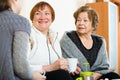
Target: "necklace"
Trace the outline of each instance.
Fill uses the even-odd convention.
[[[46,39],[47,43],[46,41],[47,44],[49,56],[49,64],[51,64],[51,59],[50,55],[51,57],[50,53],[51,55],[50,50],[49,44],[50,44],[52,48],[56,55],[57,55],[58,59],[60,58],[59,54],[57,52],[54,47],[54,44],[57,38],[57,36],[56,36],[54,41],[52,42],[49,36],[49,33],[48,33],[46,38],[47,40]]]

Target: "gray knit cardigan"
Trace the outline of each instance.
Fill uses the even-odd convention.
[[[67,33],[65,33],[60,41],[60,43],[62,50],[63,57],[67,58],[70,57],[68,58],[73,57],[78,58],[79,64],[78,66],[81,68],[81,71],[86,71],[86,67],[82,64],[85,62],[87,62],[87,60],[82,53],[76,46],[73,42],[67,35]],[[97,58],[95,62],[91,68],[89,67],[88,66],[88,71],[92,71],[97,72],[103,74],[105,74],[111,71],[109,71],[109,66],[106,50],[105,41],[101,36],[102,42],[102,46],[101,46],[99,51],[98,54]],[[100,70],[98,69],[103,69],[101,68],[108,68],[106,69]]]
[[[23,80],[23,79],[27,80],[32,78],[32,71],[30,71],[27,61],[26,57],[27,57],[25,49],[26,50],[27,50],[26,41],[28,42],[29,41],[30,31],[30,25],[28,20],[21,16],[12,12],[13,11],[7,10],[5,10],[0,12],[0,80],[18,80],[22,79]],[[22,48],[25,47],[26,47],[26,49]]]

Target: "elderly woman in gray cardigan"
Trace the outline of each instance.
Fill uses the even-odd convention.
[[[91,8],[87,6],[83,6],[79,8],[74,14],[76,29],[76,31],[72,31],[66,32],[65,33],[62,38],[60,42],[62,50],[63,56],[67,58],[73,57],[78,58],[79,63],[78,66],[81,70],[81,72],[86,71],[86,67],[84,65],[85,62],[88,62],[89,64],[88,68],[87,66],[87,71],[91,71],[94,72],[93,76],[94,80],[105,79],[105,78],[112,79],[116,79],[120,78],[120,76],[117,74],[109,70],[109,64],[107,56],[106,47],[105,39],[102,37],[98,35],[93,34],[94,30],[95,31],[98,24],[98,16],[96,12]],[[72,78],[76,79],[78,77],[77,74]]]

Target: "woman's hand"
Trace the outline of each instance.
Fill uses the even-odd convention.
[[[70,72],[70,74],[75,75],[75,74],[79,74],[81,70],[80,67],[76,66],[78,67],[76,69],[74,72]],[[77,64],[78,66],[79,62],[77,62]]]
[[[46,73],[47,72],[60,69],[67,70],[68,70],[68,63],[67,59],[63,58],[61,58],[57,60],[52,64],[48,65],[43,65],[43,71],[44,69]]]
[[[67,59],[63,58],[61,58],[59,59],[53,63],[53,66],[57,69],[55,70],[59,69],[68,70],[68,63]]]
[[[46,80],[46,76],[42,75],[41,75],[39,71],[34,71],[32,80]]]
[[[70,74],[75,75],[75,74],[79,74],[81,70],[77,65],[76,71],[72,72],[70,72]]]
[[[94,72],[93,76],[94,80],[100,79],[99,78],[103,75],[102,74],[95,72]]]

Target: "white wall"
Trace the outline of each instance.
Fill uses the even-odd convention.
[[[83,5],[87,2],[92,2],[95,0],[42,0],[45,1],[51,4],[51,5],[54,9],[56,14],[55,18],[56,16],[55,20],[52,25],[51,28],[59,33],[59,38],[61,38],[61,37],[65,31],[72,30],[76,29],[75,28],[74,22],[73,13],[78,7]],[[21,16],[22,15],[29,19],[29,14],[32,7],[39,1],[42,1],[40,0],[25,0],[25,4],[23,4],[23,8],[21,12]]]

